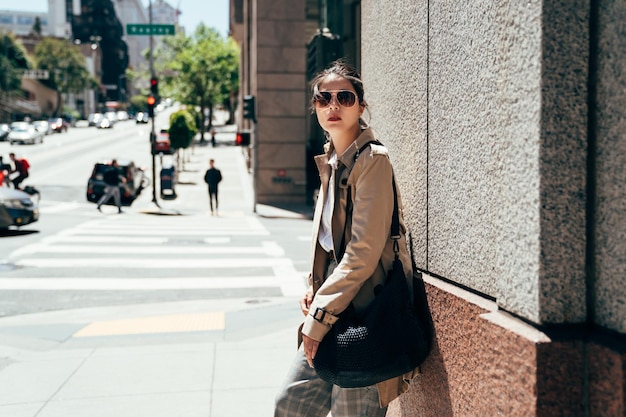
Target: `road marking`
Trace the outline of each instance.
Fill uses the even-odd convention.
[[[156,269],[170,268],[177,269],[210,268],[221,268],[225,269],[273,267],[287,265],[291,264],[291,260],[286,258],[243,258],[199,259],[188,258],[178,259],[146,258],[135,258],[104,257],[100,258],[28,258],[20,259],[13,262],[14,265],[18,266],[42,268],[81,268],[85,267],[94,268],[133,268]]]
[[[178,290],[223,289],[262,288],[280,287],[286,284],[286,280],[293,281],[299,287],[297,295],[301,295],[304,288],[303,281],[303,274],[297,272],[290,276],[283,275],[279,277],[274,276],[220,277],[174,278],[94,278],[84,277],[62,278],[0,278],[0,290],[42,290],[46,291],[75,290],[109,291],[114,290]]]
[[[168,242],[168,237],[123,237],[101,236],[82,236],[74,235],[68,236],[56,235],[54,236],[46,237],[41,240],[42,243],[50,244],[59,242],[74,243],[104,243],[147,244],[163,244]]]
[[[219,230],[214,228],[208,229],[200,229],[196,228],[187,230],[177,230],[171,229],[167,231],[168,236],[178,236],[182,235],[197,236],[266,236],[270,234],[268,230],[251,230],[247,229],[239,230],[235,230],[231,228]],[[161,236],[165,234],[163,229],[159,228],[155,230],[151,229],[140,229],[122,228],[118,229],[110,227],[97,230],[91,229],[72,229],[70,234],[75,235],[87,234],[92,235],[96,234],[101,235],[138,236],[138,235],[149,236]]]
[[[86,205],[84,203],[72,202],[63,202],[65,203],[60,203],[52,205],[40,205],[39,208],[40,213],[56,213],[70,211],[75,209]]]
[[[261,247],[242,247],[232,246],[226,247],[222,246],[216,247],[194,246],[189,245],[171,246],[166,245],[162,246],[112,246],[92,245],[88,246],[66,245],[33,245],[28,249],[33,253],[40,253],[101,254],[105,255],[116,254],[152,254],[156,255],[163,254],[170,254],[174,255],[179,254],[187,255],[208,254],[264,254],[268,256],[279,257],[284,255],[284,251],[279,245],[274,242],[263,242]],[[20,255],[27,254],[23,250]],[[179,258],[176,262],[180,262]]]
[[[74,338],[125,335],[190,332],[218,330],[225,329],[225,316],[224,312],[210,312],[208,313],[172,315],[102,321],[92,323],[84,327],[73,335]]]

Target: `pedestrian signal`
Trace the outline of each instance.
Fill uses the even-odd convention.
[[[237,132],[236,136],[236,140],[235,142],[237,146],[249,146],[250,144],[250,132]]]

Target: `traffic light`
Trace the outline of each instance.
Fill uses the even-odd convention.
[[[151,93],[156,97],[158,97],[158,80],[156,77],[152,77],[150,80],[150,85]]]
[[[250,137],[251,135],[249,131],[242,131],[236,133],[236,139],[235,144],[238,146],[249,146],[250,144]]]
[[[255,96],[251,95],[247,95],[243,97],[243,118],[252,120],[256,122],[255,100]]]
[[[148,116],[151,118],[155,117],[154,116],[154,109],[156,101],[156,99],[153,95],[149,95],[147,98]]]

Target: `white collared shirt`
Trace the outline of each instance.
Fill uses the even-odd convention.
[[[332,235],[332,220],[335,197],[335,180],[338,158],[336,152],[333,151],[329,159],[328,164],[331,168],[331,174],[328,186],[328,190],[322,212],[320,228],[318,240],[321,246],[326,252],[334,251]]]

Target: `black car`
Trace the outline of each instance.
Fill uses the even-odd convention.
[[[149,180],[142,169],[136,166],[133,161],[117,159],[118,165],[119,175],[127,180],[125,183],[120,183],[120,193],[122,205],[130,206],[134,200],[138,197],[143,189],[149,184]],[[96,203],[104,193],[105,186],[104,177],[104,172],[111,167],[111,160],[104,160],[95,164],[88,182],[86,196],[88,201]],[[106,204],[115,205],[114,199],[112,198]]]
[[[37,221],[39,217],[38,203],[33,196],[20,190],[0,186],[0,229],[5,229],[11,226],[23,226]]]

